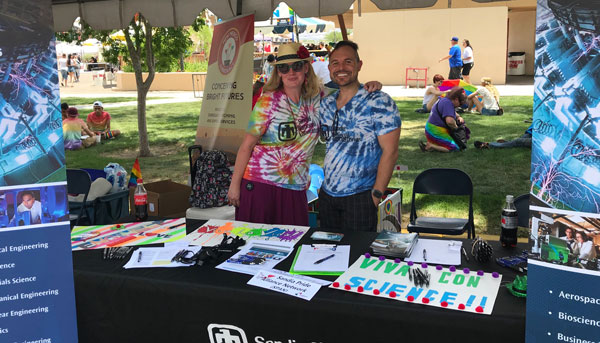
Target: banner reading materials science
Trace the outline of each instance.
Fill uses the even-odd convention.
[[[235,18],[216,25],[214,31],[201,111],[196,136],[196,144],[202,145],[205,150],[217,149],[236,154],[245,134],[251,110],[253,63],[253,44],[254,14]]]
[[[530,210],[531,222],[532,257],[528,266],[527,312],[526,342],[600,342],[600,274],[599,270],[600,216],[600,47],[597,40],[600,33],[600,5],[599,1],[538,0],[537,13],[534,111]]]
[[[70,244],[65,164],[55,44],[53,34],[51,0],[2,0],[0,4],[0,342],[29,342],[44,343],[77,341],[73,278]]]

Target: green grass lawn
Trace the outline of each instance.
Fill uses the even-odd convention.
[[[462,169],[471,176],[475,187],[474,204],[476,229],[478,233],[499,234],[500,226],[500,215],[506,194],[520,195],[529,192],[530,150],[521,148],[497,150],[477,150],[472,145],[475,140],[494,141],[501,138],[510,139],[520,136],[529,125],[523,121],[531,118],[533,97],[504,97],[501,102],[505,110],[504,116],[489,117],[472,114],[463,114],[466,122],[472,133],[467,151],[450,153],[422,153],[418,146],[418,140],[424,140],[424,126],[428,115],[414,112],[421,104],[421,99],[400,99],[396,101],[403,120],[398,163],[408,167],[408,171],[394,172],[390,187],[400,187],[404,190],[403,209],[403,226],[407,225],[413,181],[420,172],[428,168],[445,167]],[[197,102],[156,105],[148,106],[147,114],[149,137],[154,157],[141,158],[140,163],[145,182],[170,178],[175,182],[186,183],[189,171],[187,147],[193,144],[201,103]],[[101,169],[110,162],[117,162],[130,171],[137,154],[137,116],[135,106],[109,110],[113,120],[111,127],[123,131],[123,136],[87,150],[65,152],[68,168],[92,168]],[[419,215],[462,216],[467,212],[466,199],[446,199],[440,202],[423,197],[418,199],[422,209]],[[318,144],[314,156],[313,163],[323,165],[324,145]]]

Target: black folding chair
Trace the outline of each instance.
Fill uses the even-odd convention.
[[[517,211],[518,219],[518,227],[529,227],[529,194],[523,194],[516,197],[514,201],[514,204]]]
[[[433,233],[438,234],[459,235],[466,231],[468,232],[468,238],[475,238],[475,232],[473,210],[473,185],[470,177],[463,171],[456,169],[435,168],[426,170],[419,174],[416,178],[413,185],[412,200],[410,212],[410,220],[407,228],[409,232]],[[469,196],[469,203],[468,218],[422,217],[417,217],[415,196],[417,194],[465,196]]]
[[[86,210],[87,199],[88,195],[91,185],[91,180],[89,175],[86,171],[79,169],[67,169],[67,190],[68,194],[75,195],[84,194],[83,200],[79,208],[79,214],[73,213],[75,211],[70,211],[69,217],[72,227],[77,226],[81,218],[88,217]],[[76,210],[78,208],[73,208]]]

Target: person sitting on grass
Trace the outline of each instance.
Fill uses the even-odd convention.
[[[78,118],[79,114],[77,108],[71,106],[67,111],[67,117],[63,121],[64,148],[68,150],[77,150],[83,147],[88,147],[95,144],[95,133],[88,129],[86,123],[82,119]],[[89,137],[82,141],[82,133],[88,135]]]
[[[531,148],[532,144],[532,125],[530,125],[523,135],[513,140],[507,141],[501,139],[496,142],[489,142],[475,141],[474,146],[479,149],[502,148],[513,148],[518,147]]]
[[[422,108],[417,109],[416,112],[421,113],[429,113],[433,105],[438,101],[439,97],[445,93],[439,89],[440,86],[444,80],[443,76],[439,74],[433,75],[433,84],[426,89],[423,100],[422,104]]]
[[[460,149],[458,145],[450,135],[450,130],[458,128],[458,124],[464,124],[464,120],[460,115],[456,113],[456,108],[461,106],[466,102],[466,98],[463,87],[454,87],[447,93],[446,97],[442,98],[434,105],[432,109],[425,127],[425,133],[427,144],[419,140],[419,146],[422,151],[431,151],[446,152],[459,151]]]
[[[69,105],[65,102],[63,103],[61,103],[61,110],[62,120],[66,119],[67,117],[67,111],[69,107]]]
[[[467,105],[470,110],[475,104],[476,111],[484,115],[498,115],[499,103],[499,93],[495,86],[493,86],[491,78],[487,77],[483,77],[481,80],[481,86],[477,91],[470,94],[467,98]],[[478,97],[478,96],[482,97],[481,102]]]
[[[111,130],[111,117],[109,113],[103,110],[103,104],[99,101],[95,101],[93,104],[93,111],[87,117],[87,123],[90,129],[96,133],[101,135],[103,139],[110,139],[116,137],[121,134],[119,130]]]

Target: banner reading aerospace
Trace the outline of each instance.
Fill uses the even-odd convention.
[[[216,25],[214,30],[206,82],[196,137],[196,144],[202,145],[205,150],[217,149],[236,154],[243,139],[251,111],[253,60],[254,43],[253,38],[254,14],[235,18]]]
[[[600,89],[598,74],[600,59],[600,49],[596,40],[600,32],[600,10],[596,3],[587,1],[538,0],[536,30],[535,75],[530,208],[531,224],[531,250],[528,271],[526,342],[599,342],[600,314],[597,286],[600,279],[598,260],[600,240]]]
[[[62,125],[52,13],[50,0],[8,0],[0,2],[0,232],[0,342],[77,342],[75,303],[69,233],[70,229],[68,207]]]

